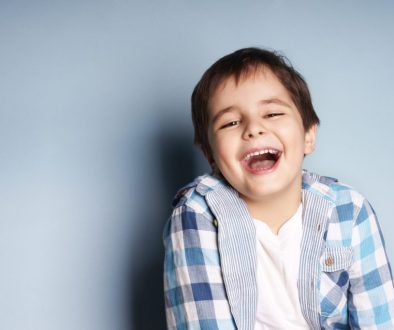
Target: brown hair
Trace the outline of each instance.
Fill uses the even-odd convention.
[[[309,90],[307,84],[301,74],[295,70],[287,58],[274,51],[256,48],[245,48],[236,51],[221,58],[217,61],[205,72],[193,91],[191,100],[192,106],[192,118],[195,132],[194,143],[199,146],[210,163],[213,167],[213,159],[208,139],[209,111],[208,113],[209,101],[213,94],[221,83],[230,77],[234,77],[237,84],[240,78],[245,77],[260,68],[269,68],[286,89],[300,114],[303,122],[304,130],[308,130],[315,124],[319,125],[320,121],[313,107]]]

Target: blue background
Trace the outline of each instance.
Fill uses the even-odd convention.
[[[394,97],[392,80],[394,76],[394,1],[286,1],[282,0],[238,1],[92,1],[4,1],[0,2],[0,310],[0,329],[80,330],[123,329],[161,329],[165,328],[162,289],[162,228],[170,211],[170,201],[177,188],[209,168],[193,144],[189,101],[192,89],[206,68],[221,56],[242,47],[253,46],[266,47],[284,52],[309,83],[316,109],[321,119],[316,153],[306,159],[305,169],[336,177],[364,193],[377,211],[385,235],[390,261],[394,262],[394,251],[392,214]]]

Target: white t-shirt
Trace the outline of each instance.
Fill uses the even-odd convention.
[[[295,214],[286,222],[282,226],[279,231],[278,236],[274,234],[266,223],[259,220],[254,220],[257,234],[257,264],[258,300],[256,318],[255,330],[286,330],[290,329],[299,330],[309,329],[301,311],[297,286],[300,255],[300,246],[302,235],[302,205],[301,203]]]

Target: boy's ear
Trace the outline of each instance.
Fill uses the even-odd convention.
[[[315,146],[317,131],[317,125],[315,124],[311,126],[308,131],[305,132],[305,145],[304,154],[310,154],[315,150]]]

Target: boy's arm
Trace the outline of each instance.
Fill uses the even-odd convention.
[[[198,213],[188,206],[183,205],[175,209],[164,230],[165,259],[164,266],[164,288],[167,323],[168,329],[235,329],[225,292],[221,273],[217,243],[217,229],[210,218],[202,213]]]
[[[394,329],[394,291],[391,270],[387,257],[384,244],[384,240],[374,211],[369,202],[365,199],[363,204],[354,223],[352,243],[354,261],[349,271],[350,284],[348,301],[349,317],[349,322],[352,328],[359,329]]]

